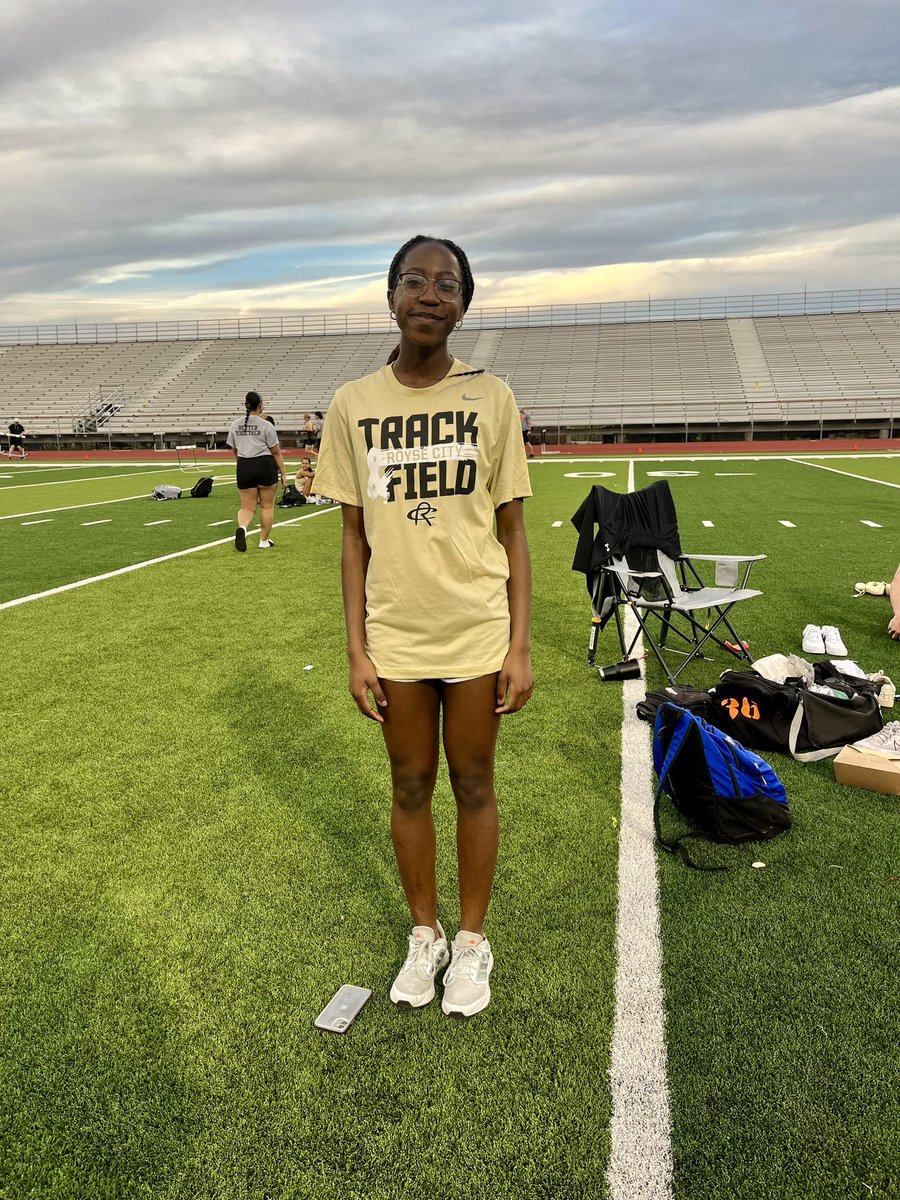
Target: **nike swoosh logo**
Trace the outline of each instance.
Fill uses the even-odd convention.
[[[480,401],[481,397],[474,398],[467,395],[464,392],[461,398],[464,402],[474,403]]]

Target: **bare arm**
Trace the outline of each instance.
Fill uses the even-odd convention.
[[[366,536],[362,508],[342,503],[343,525],[341,567],[350,678],[349,682],[350,692],[361,714],[382,724],[383,718],[370,701],[370,692],[374,697],[377,706],[384,707],[387,703],[374,666],[366,653],[365,642],[365,581],[371,553]]]
[[[280,445],[281,444],[277,443],[271,448],[271,453],[276,462],[282,482],[282,487],[287,487],[287,479],[286,470]]]
[[[890,597],[894,615],[888,625],[888,631],[892,639],[896,640],[900,639],[900,566],[899,564],[890,587]]]
[[[497,536],[506,553],[509,565],[507,588],[510,613],[510,647],[498,677],[496,713],[518,712],[532,695],[534,683],[531,661],[531,565],[524,524],[524,501],[516,499],[500,506],[496,510]]]

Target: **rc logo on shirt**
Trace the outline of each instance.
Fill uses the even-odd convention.
[[[358,422],[366,438],[368,472],[367,491],[368,497],[390,503],[399,499],[428,501],[439,497],[470,494],[474,491],[479,453],[477,412],[446,411],[432,414],[424,413],[405,417],[367,418]],[[407,514],[417,524],[422,520],[430,524],[435,511],[431,505],[422,503]]]
[[[416,526],[423,520],[430,528],[432,524],[432,518],[436,515],[438,510],[426,501],[421,501],[418,506],[407,513],[407,518],[413,521]]]

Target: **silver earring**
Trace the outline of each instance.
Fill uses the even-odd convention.
[[[455,327],[455,331],[456,329],[457,331],[462,328],[463,324],[463,320],[462,318],[456,323]]]
[[[396,316],[394,311],[390,309],[389,316],[389,320],[392,321],[396,321]]]

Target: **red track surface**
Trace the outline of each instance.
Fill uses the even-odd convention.
[[[702,442],[551,445],[544,447],[545,452],[566,457],[583,456],[603,457],[648,455],[757,454],[767,453],[798,454],[857,451],[900,452],[900,438],[882,439],[847,439],[764,441]],[[61,462],[150,460],[164,462],[177,461],[176,450],[128,450],[58,451],[48,450],[29,452],[29,462]],[[232,454],[221,451],[211,452],[198,448],[196,461],[232,465]],[[310,451],[286,450],[286,456],[292,460],[310,456]],[[535,447],[539,456],[542,448]]]

